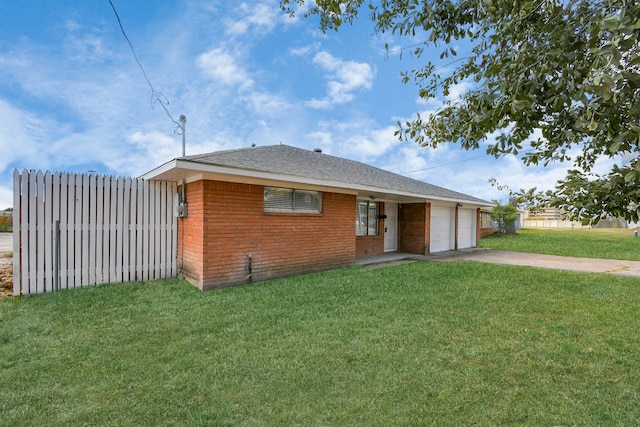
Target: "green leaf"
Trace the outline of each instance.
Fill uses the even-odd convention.
[[[611,15],[603,20],[602,22],[606,29],[610,31],[616,30],[618,26],[619,19],[618,15]]]
[[[608,150],[611,154],[615,154],[618,153],[619,150],[622,143],[622,141],[616,141],[610,146]]]
[[[531,104],[527,101],[523,100],[513,100],[511,103],[511,107],[513,112],[521,111],[528,107]]]

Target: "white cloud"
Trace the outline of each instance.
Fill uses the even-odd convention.
[[[324,70],[328,72],[327,77],[328,81],[327,86],[327,98],[319,100],[313,99],[306,104],[312,108],[327,108],[334,104],[341,104],[349,102],[354,99],[354,92],[361,89],[371,89],[375,72],[369,64],[352,61],[344,61],[331,55],[327,52],[323,51],[315,55],[313,62]]]
[[[23,68],[28,67],[30,64],[27,58],[15,52],[11,52],[10,56],[1,52],[0,53],[0,64],[4,69]]]
[[[246,99],[251,107],[256,113],[266,116],[278,116],[284,114],[293,108],[293,105],[286,99],[280,96],[271,94],[267,92],[254,92],[246,97]]]
[[[452,85],[449,89],[449,93],[447,97],[446,96],[447,101],[454,101],[459,99],[465,93],[473,87],[473,83],[467,80],[461,82],[457,84]]]
[[[508,185],[512,190],[527,189],[535,186],[540,190],[553,189],[557,181],[565,176],[570,164],[555,163],[548,166],[525,166],[518,156],[509,155],[496,158],[485,153],[487,145],[494,142],[497,135],[493,134],[478,150],[463,151],[457,144],[441,144],[435,149],[421,146],[411,141],[402,142],[397,145],[392,145],[380,155],[376,161],[382,168],[436,185],[488,200],[496,199],[505,202],[508,197],[508,191],[500,191],[487,181],[494,177],[501,185]],[[420,114],[428,115],[428,111]]]
[[[13,187],[8,185],[0,184],[0,210],[4,210],[8,208],[13,207]]]
[[[305,105],[306,106],[313,109],[327,109],[331,107],[332,105],[332,101],[327,98],[323,98],[325,99],[313,99],[306,102]]]
[[[105,161],[108,166],[129,176],[138,176],[172,159],[182,156],[182,135],[168,135],[157,130],[147,132],[135,131],[127,137],[129,145],[129,155],[125,157],[119,156],[113,156]],[[190,155],[238,147],[239,142],[237,139],[224,134],[215,135],[210,139],[200,140],[191,138],[188,132],[185,143],[185,155]]]
[[[96,27],[86,28],[80,24],[74,21],[67,21],[65,28],[69,31],[64,41],[65,55],[79,62],[103,62],[111,58],[113,53],[109,47],[104,37],[104,31]]]
[[[13,206],[13,190],[12,173],[10,169],[19,168],[21,173],[24,166],[29,164],[29,168],[45,167],[37,163],[44,157],[38,148],[42,145],[40,140],[42,132],[40,124],[36,117],[29,113],[16,108],[0,98],[0,116],[2,120],[2,132],[0,132],[0,179],[0,211]]]
[[[237,13],[241,17],[236,20],[226,20],[225,25],[227,34],[236,36],[246,34],[250,29],[261,33],[270,32],[276,25],[278,18],[278,6],[271,3],[266,4],[262,3],[258,4],[252,4],[242,3],[237,8]]]
[[[149,170],[172,159],[180,156],[182,151],[181,138],[180,136],[171,137],[156,130],[148,132],[135,131],[127,138],[136,150],[131,155],[125,158],[115,158],[111,160],[110,165],[114,170],[124,170],[129,171],[129,174],[137,172]]]
[[[305,140],[310,142],[310,146],[320,148],[335,155],[362,161],[367,161],[374,165],[374,160],[383,158],[401,143],[394,134],[395,126],[381,127],[371,119],[360,119],[351,117],[340,121],[320,122],[313,131],[309,132],[305,135]]]
[[[5,171],[10,165],[19,159],[37,160],[39,152],[38,146],[42,145],[42,126],[36,117],[29,113],[16,108],[0,98],[0,117],[2,117],[2,132],[0,132],[0,173]]]
[[[294,15],[290,15],[287,13],[282,14],[281,17],[284,24],[288,25],[292,25],[304,22],[305,18],[305,13],[310,9],[316,5],[316,0],[308,0],[301,4],[300,5],[297,1],[293,1],[288,4],[288,7],[292,9]]]
[[[409,145],[405,144],[397,153],[397,155],[392,167],[389,167],[391,171],[413,177],[412,173],[416,173],[413,171],[422,171],[429,167],[427,161],[425,158],[424,148],[421,148],[416,144]]]
[[[239,86],[243,88],[251,87],[254,83],[247,72],[238,63],[235,57],[231,54],[227,52],[222,48],[216,48],[200,55],[197,59],[197,64],[204,73],[215,80],[226,85],[233,86]]]
[[[374,129],[354,135],[346,141],[346,146],[351,153],[356,154],[365,158],[378,157],[385,155],[390,150],[397,146],[400,142],[398,138],[394,135],[395,127],[389,126],[384,128]]]
[[[312,52],[316,51],[320,48],[321,44],[317,42],[311,44],[296,48],[291,48],[289,49],[289,53],[293,56],[305,56],[311,53]]]
[[[397,37],[392,34],[388,32],[383,33],[378,33],[374,34],[371,38],[371,45],[381,56],[388,57],[400,57],[403,50],[402,46],[397,42]]]
[[[333,135],[328,131],[323,131],[319,131],[315,131],[307,134],[307,139],[314,142],[314,147],[321,148],[325,151],[332,147],[334,143],[333,140]]]

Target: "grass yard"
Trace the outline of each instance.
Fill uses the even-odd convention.
[[[107,425],[286,425],[533,425],[640,425],[640,343],[638,339],[640,280],[609,275],[586,274],[459,261],[447,264],[420,262],[376,269],[350,268],[204,293],[179,280],[99,286],[0,302],[0,426]]]
[[[634,237],[634,229],[597,229],[569,230],[533,229],[520,229],[516,235],[488,236],[481,239],[479,245],[483,247],[501,250],[579,257],[613,259],[640,261],[640,238]]]

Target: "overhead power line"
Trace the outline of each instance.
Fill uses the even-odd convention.
[[[151,91],[151,106],[152,110],[156,102],[159,103],[169,118],[176,127],[176,133],[180,134],[184,133],[184,124],[175,120],[170,113],[168,109],[169,101],[166,96],[154,88],[148,76],[137,55],[133,45],[126,33],[119,15],[112,0],[108,0],[109,3],[117,20],[120,29],[129,46],[134,58],[142,73]]]
[[[400,175],[406,175],[414,173],[437,168],[444,167],[460,163],[476,160],[482,158],[486,157],[483,155],[484,156],[480,156],[468,159],[461,160],[444,164],[442,164],[435,166],[428,167],[416,170],[398,173]]]

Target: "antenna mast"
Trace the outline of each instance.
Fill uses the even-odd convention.
[[[182,195],[180,203],[178,207],[178,216],[183,217],[187,217],[186,189],[186,179],[182,179]],[[180,115],[179,120],[180,124],[179,126],[181,130],[182,138],[182,157],[186,156],[185,146],[186,146],[185,140],[186,126],[186,115]]]
[[[185,148],[186,144],[185,140],[186,126],[186,116],[184,115],[180,115],[179,120],[182,133],[182,156],[185,157],[186,153]]]

